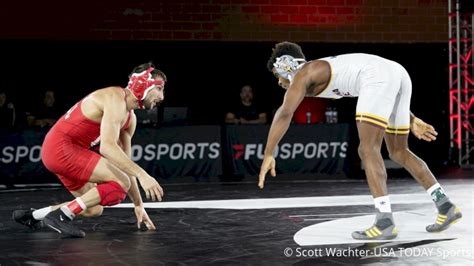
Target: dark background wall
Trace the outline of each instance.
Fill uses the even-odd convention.
[[[123,1],[88,1],[72,2],[54,0],[46,2],[1,1],[0,6],[0,75],[2,88],[8,91],[20,110],[27,110],[41,99],[41,93],[46,89],[56,90],[65,110],[72,104],[93,90],[112,85],[126,86],[128,74],[134,66],[151,60],[166,73],[169,79],[166,89],[166,106],[188,106],[191,124],[213,124],[222,122],[226,108],[232,100],[238,97],[238,91],[242,85],[251,84],[256,91],[257,100],[270,112],[280,104],[283,92],[265,66],[274,44],[279,41],[286,40],[299,42],[309,59],[350,52],[363,52],[375,54],[397,61],[406,67],[412,77],[414,88],[412,103],[413,112],[434,125],[440,133],[439,139],[434,145],[413,141],[412,146],[424,158],[439,165],[447,160],[449,140],[447,105],[448,101],[447,45],[448,31],[447,0],[228,0]],[[330,103],[338,108],[341,121],[353,123],[355,99],[344,99]]]
[[[448,35],[447,0],[191,0],[148,0],[128,1],[124,0],[70,1],[52,0],[48,1],[3,1],[0,5],[0,35],[11,38],[84,39],[137,40],[204,40],[247,41],[270,41],[282,39],[291,39],[295,41],[352,42],[444,42]]]

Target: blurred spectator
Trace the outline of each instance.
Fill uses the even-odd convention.
[[[226,115],[225,122],[229,124],[265,124],[267,121],[267,115],[265,111],[254,103],[254,97],[252,87],[248,85],[242,87],[240,93],[240,101],[230,109]]]
[[[56,103],[55,93],[51,90],[47,90],[44,95],[43,99],[42,104],[35,109],[34,112],[30,113],[28,117],[28,121],[30,125],[43,127],[46,126],[52,126],[62,114]]]
[[[15,109],[13,103],[9,102],[8,101],[7,97],[6,92],[2,91],[0,91],[0,128],[13,128],[15,121],[16,116]]]

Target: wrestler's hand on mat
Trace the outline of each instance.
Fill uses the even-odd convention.
[[[152,201],[157,201],[155,200],[161,201],[164,194],[163,190],[157,181],[152,177],[148,175],[147,176],[140,178],[138,178],[141,185],[146,194],[146,198],[149,199],[151,198]]]
[[[137,225],[138,229],[141,229],[141,224],[144,223],[148,230],[156,230],[156,228],[154,224],[149,217],[143,205],[139,205],[141,206],[135,206],[134,210],[137,220]]]
[[[410,125],[411,132],[419,139],[421,139],[430,142],[436,140],[436,136],[439,134],[437,132],[432,125],[426,123],[420,119],[415,117]]]
[[[260,189],[263,189],[265,180],[265,177],[268,171],[270,171],[271,176],[275,177],[276,175],[275,166],[276,168],[276,163],[274,158],[272,157],[274,156],[265,156],[262,163],[259,175],[259,180],[258,187],[259,185]]]

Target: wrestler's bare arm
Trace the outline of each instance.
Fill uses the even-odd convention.
[[[104,98],[103,118],[102,116],[100,133],[101,139],[100,153],[103,156],[125,173],[130,176],[135,176],[139,178],[146,175],[145,171],[132,161],[118,145],[121,124],[125,119],[124,115],[126,115],[125,111],[125,103],[119,95],[115,94],[111,94]]]
[[[132,201],[135,207],[134,211],[137,218],[137,226],[140,230],[142,222],[146,225],[147,229],[152,230],[157,230],[154,224],[148,215],[144,208],[143,201],[139,189],[137,180],[135,176],[130,176],[131,185],[128,194],[129,197]],[[128,157],[131,158],[131,141],[133,137],[136,127],[137,122],[136,115],[132,112],[130,119],[129,125],[126,129],[121,131],[119,139],[120,140],[120,144],[123,150]]]
[[[130,117],[129,126],[125,130],[121,130],[119,138],[121,146],[126,155],[131,159],[131,141],[135,131],[136,127],[136,123],[137,121],[136,116],[133,112]],[[130,176],[131,185],[129,190],[128,195],[136,207],[143,204],[143,202],[138,188],[138,184],[135,176]]]
[[[266,173],[271,170],[271,175],[275,177],[275,161],[272,155],[274,150],[288,129],[294,112],[305,97],[308,87],[314,82],[309,74],[312,70],[311,66],[310,68],[304,68],[297,73],[293,81],[293,82],[287,90],[282,104],[275,114],[269,133],[265,150],[264,159],[261,166],[259,177],[259,187],[263,189]]]
[[[148,199],[157,200],[161,201],[164,193],[162,189],[154,178],[148,175],[145,171],[132,161],[120,147],[118,143],[119,139],[121,124],[127,114],[125,111],[126,105],[124,100],[123,102],[123,94],[112,93],[105,96],[103,100],[103,114],[101,124],[101,141],[100,154],[129,176],[136,176],[145,192]]]
[[[304,98],[306,94],[308,85],[312,83],[312,79],[310,75],[307,75],[313,70],[310,66],[309,68],[304,68],[296,74],[293,82],[285,94],[283,102],[275,114],[270,130],[268,137],[265,151],[265,155],[270,156],[277,145],[283,136],[286,132],[290,124],[293,114]]]

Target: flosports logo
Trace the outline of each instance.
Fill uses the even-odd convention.
[[[276,148],[273,154],[274,157],[285,160],[292,159],[302,156],[306,159],[323,158],[345,158],[348,144],[347,142],[321,142],[317,143],[313,142],[307,143],[283,143]],[[240,159],[249,160],[254,158],[263,159],[264,149],[264,144],[249,143],[245,144],[232,144],[233,153],[233,157],[236,161]]]
[[[239,159],[244,155],[245,151],[245,145],[241,144],[236,144],[232,145],[232,147],[233,148],[235,152],[234,153],[234,159]]]
[[[216,142],[200,142],[198,143],[178,143],[170,144],[162,143],[158,144],[136,145],[132,145],[132,160],[135,161],[146,160],[144,161],[162,160],[166,159],[173,160],[206,159],[217,159],[220,155],[220,143]]]

